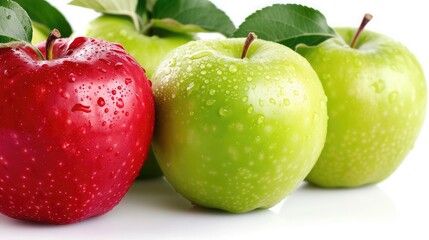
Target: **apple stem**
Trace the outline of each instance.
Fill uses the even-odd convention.
[[[245,59],[248,51],[253,41],[257,39],[257,35],[255,33],[251,32],[250,31],[245,41],[241,57],[241,59]]]
[[[364,16],[362,21],[353,38],[350,44],[351,49],[352,48],[355,48],[359,37],[361,33],[364,29],[367,24],[373,17],[371,14],[366,13]]]
[[[46,43],[46,58],[47,60],[51,60],[53,57],[53,48],[55,40],[61,37],[61,36],[60,32],[56,29],[53,29],[53,30],[48,37]]]

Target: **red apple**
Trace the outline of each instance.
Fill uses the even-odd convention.
[[[82,37],[72,39],[59,39],[45,46],[41,43],[37,47],[43,55],[47,55],[45,60],[29,45],[0,48],[0,212],[13,218],[57,224],[65,224],[79,221],[108,212],[121,200],[137,176],[149,149],[154,125],[154,102],[150,84],[144,71],[134,59],[119,45],[100,40]]]

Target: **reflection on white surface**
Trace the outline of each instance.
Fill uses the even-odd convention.
[[[288,198],[283,203],[279,214],[284,218],[287,223],[291,225],[314,225],[335,224],[351,222],[379,222],[392,221],[399,218],[400,214],[392,199],[380,188],[376,185],[368,186],[352,189],[327,189],[319,188],[309,184],[304,184]]]
[[[148,181],[137,181],[130,190],[119,206],[110,213],[75,224],[63,226],[54,226],[30,223],[14,220],[0,215],[0,228],[1,236],[8,236],[7,240],[16,239],[28,239],[24,236],[33,236],[33,239],[110,239],[171,239],[241,239],[244,235],[248,239],[259,239],[265,237],[283,239],[284,234],[300,235],[301,228],[312,227],[309,229],[330,230],[329,226],[347,225],[358,226],[393,221],[399,217],[399,212],[393,201],[377,185],[354,189],[321,189],[305,183],[289,197],[270,210],[259,210],[244,214],[233,214],[192,206],[188,201],[181,197],[162,179]],[[304,235],[309,236],[307,231]]]

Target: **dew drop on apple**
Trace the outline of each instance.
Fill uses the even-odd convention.
[[[274,98],[270,98],[269,101],[271,104],[276,104],[277,103],[275,99]]]
[[[103,73],[106,73],[107,71],[107,70],[103,68],[97,67],[97,70]]]
[[[259,115],[257,121],[258,124],[260,124],[264,123],[265,119],[266,118],[262,115]]]
[[[206,105],[208,106],[212,106],[216,101],[215,99],[210,99],[206,101]]]
[[[250,114],[254,112],[254,108],[253,105],[250,105],[247,110],[248,113]]]
[[[106,103],[104,99],[105,98],[99,97],[97,101],[98,106],[102,107],[105,106],[105,102]]]
[[[391,103],[395,103],[397,101],[399,93],[397,92],[399,91],[395,91],[391,92],[388,96],[389,102]]]
[[[125,84],[127,85],[131,83],[132,83],[132,79],[128,77],[129,78],[125,78]]]
[[[285,106],[289,106],[290,104],[290,100],[286,98],[284,100],[283,98],[283,103]]]
[[[9,68],[5,70],[4,71],[4,75],[7,77],[11,78],[15,76],[18,72],[19,71],[19,67],[14,67],[14,66]]]
[[[221,107],[218,112],[219,114],[220,115],[224,117],[228,116],[230,113],[230,112],[227,108]]]
[[[199,73],[202,75],[206,75],[207,73],[208,72],[204,70]]]
[[[76,80],[76,76],[72,73],[70,73],[68,79],[68,80],[70,83],[74,83]]]
[[[124,102],[122,98],[119,98],[116,103],[116,106],[119,108],[123,108],[124,106]]]
[[[194,60],[197,59],[203,58],[209,56],[213,55],[212,54],[212,52],[208,51],[206,51],[202,50],[204,51],[199,51],[189,56],[189,58]]]
[[[223,72],[221,70],[217,70],[217,72],[215,72],[219,75],[222,75]]]
[[[237,72],[238,69],[237,69],[236,65],[232,64],[231,64],[228,69],[229,71],[229,72],[233,73]]]
[[[216,90],[215,89],[211,89],[209,92],[209,95],[213,96],[214,94],[215,96]]]
[[[115,63],[114,67],[117,69],[121,69],[119,68],[123,67],[123,63],[118,62],[116,63]]]
[[[90,106],[86,106],[79,103],[78,103],[74,105],[71,110],[73,112],[79,111],[87,113],[91,112]]]

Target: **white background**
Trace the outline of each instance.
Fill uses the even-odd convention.
[[[64,226],[54,226],[35,224],[18,221],[0,215],[0,239],[8,240],[15,239],[105,239],[261,239],[377,239],[429,239],[429,199],[428,195],[429,171],[428,157],[429,123],[427,119],[420,136],[414,148],[397,171],[388,179],[376,185],[355,189],[330,190],[314,188],[304,183],[290,196],[271,209],[236,215],[193,207],[184,199],[178,196],[163,179],[136,183],[120,204],[110,212],[100,217],[87,220],[80,223]],[[374,14],[374,20],[368,25],[368,29],[383,33],[400,41],[415,53],[428,76],[429,66],[428,28],[429,18],[424,6],[425,1],[420,0],[396,1],[381,0],[377,1],[327,0],[289,1],[271,0],[212,0],[215,4],[226,12],[237,26],[250,14],[256,10],[274,3],[299,3],[319,9],[327,18],[330,26],[358,26],[365,11]],[[82,32],[88,21],[97,16],[93,11],[66,5],[67,0],[51,0],[67,17],[77,32]]]

